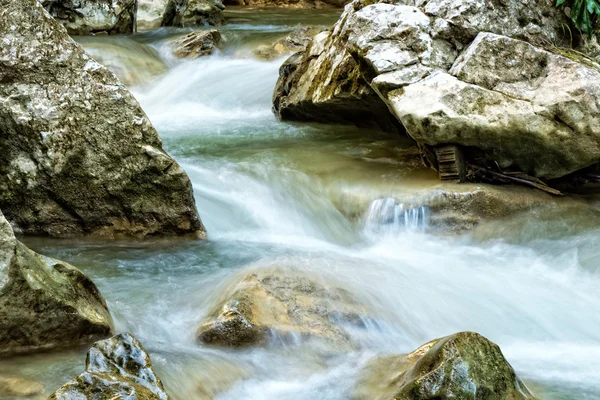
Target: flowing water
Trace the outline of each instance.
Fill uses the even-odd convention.
[[[168,40],[184,31],[164,29],[125,37],[85,38],[80,42],[127,81],[163,138],[165,148],[179,161],[193,182],[198,209],[208,231],[208,241],[158,240],[121,242],[26,239],[26,243],[37,251],[69,261],[91,276],[108,302],[118,332],[129,331],[138,337],[149,351],[159,376],[174,399],[348,399],[364,363],[378,354],[405,353],[434,338],[466,330],[477,331],[500,345],[503,353],[526,383],[541,399],[600,399],[600,247],[600,222],[597,211],[585,216],[566,212],[547,215],[532,212],[492,224],[481,235],[441,236],[427,232],[429,210],[417,203],[398,203],[397,198],[424,192],[438,183],[435,173],[421,167],[408,140],[349,127],[277,122],[270,110],[271,95],[282,59],[266,62],[252,58],[252,50],[305,23],[331,25],[338,16],[333,12],[232,10],[227,12],[229,22],[221,30],[228,43],[221,53],[193,61],[178,61],[170,53]],[[257,348],[228,350],[195,344],[197,328],[222,293],[250,270],[272,266],[305,271],[317,280],[336,283],[369,307],[368,321],[349,331],[358,346],[343,352],[306,340],[284,341]],[[85,347],[0,361],[0,373],[41,381],[49,394],[84,368]]]

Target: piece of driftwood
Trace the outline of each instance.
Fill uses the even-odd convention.
[[[513,172],[509,173],[502,173],[480,168],[476,168],[476,172],[485,175],[493,177],[497,180],[505,182],[505,183],[512,182],[532,187],[543,191],[556,196],[563,196],[563,193],[555,189],[550,187],[538,179],[521,172],[517,173]]]

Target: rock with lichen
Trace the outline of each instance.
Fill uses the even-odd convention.
[[[158,134],[134,97],[111,72],[91,58],[35,0],[12,1],[0,0],[0,36],[4,38],[0,51],[0,185],[0,207],[9,221],[22,233],[57,236],[89,235],[108,236],[182,235],[187,234],[204,235],[204,229],[197,214],[190,180],[180,166],[164,151]]]
[[[92,341],[111,335],[113,323],[105,301],[92,281],[80,271],[67,263],[37,254],[17,240],[9,223],[0,212],[0,352],[6,353],[25,352],[41,347],[57,347]]]
[[[134,25],[136,9],[136,0],[41,0],[40,2],[55,19],[64,25],[70,35],[81,35],[102,33],[111,34],[133,33],[135,29]]]
[[[374,359],[365,368],[352,396],[353,400],[414,400],[437,399],[441,400],[460,399],[495,400],[531,400],[536,399],[517,375],[502,353],[498,346],[479,334],[470,332],[462,332],[429,342],[408,355],[387,356]]]
[[[66,383],[49,397],[49,400],[65,400],[76,399],[87,400],[129,398],[143,400],[166,400],[170,398],[166,392],[161,381],[154,371],[150,357],[140,342],[129,333],[124,333],[102,341],[96,342],[88,352],[86,360],[86,371],[71,381]]]

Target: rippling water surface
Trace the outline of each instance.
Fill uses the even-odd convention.
[[[568,212],[545,215],[531,213],[492,224],[477,235],[435,236],[427,233],[428,210],[416,204],[398,204],[397,195],[424,192],[438,183],[435,173],[421,167],[408,140],[353,128],[281,123],[270,113],[271,95],[282,59],[266,62],[254,59],[252,50],[279,37],[303,23],[330,25],[338,18],[335,12],[228,10],[228,24],[221,29],[227,44],[221,53],[203,59],[182,62],[171,56],[168,41],[185,30],[158,30],[129,37],[81,38],[82,45],[128,82],[163,139],[165,148],[181,163],[193,182],[199,212],[209,232],[205,243],[166,239],[140,242],[66,241],[27,238],[26,243],[36,250],[73,263],[93,278],[108,302],[118,332],[130,331],[144,343],[169,393],[176,399],[348,399],[361,367],[374,355],[409,352],[430,339],[465,330],[477,331],[499,344],[505,355],[530,388],[543,399],[600,399],[600,320],[599,225],[592,220]],[[254,268],[273,267],[305,270],[315,278],[342,286],[368,306],[371,323],[350,332],[359,346],[353,351],[336,351],[311,342],[298,341],[245,350],[225,350],[196,345],[193,337],[201,321],[238,276]],[[44,382],[48,394],[84,368],[85,348],[0,361],[0,371]]]

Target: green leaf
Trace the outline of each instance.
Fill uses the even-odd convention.
[[[556,5],[554,6],[559,7],[567,1],[565,0],[557,0]]]

